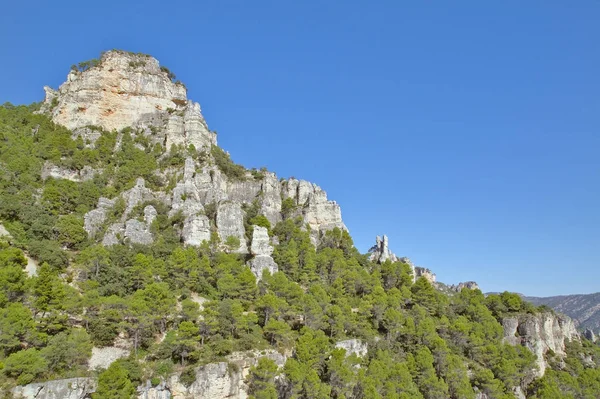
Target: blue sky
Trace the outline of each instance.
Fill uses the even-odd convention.
[[[282,176],[308,179],[322,186],[342,207],[344,219],[359,249],[366,252],[378,234],[388,234],[393,251],[437,272],[439,280],[450,283],[475,279],[485,291],[511,290],[536,296],[600,291],[600,102],[599,1],[455,1],[451,2],[395,1],[154,1],[53,2],[37,1],[6,3],[0,16],[0,34],[3,39],[0,69],[0,102],[27,103],[43,99],[42,85],[59,86],[72,64],[95,57],[103,50],[115,48],[152,54],[187,84],[190,98],[200,102],[210,127],[218,132],[219,144],[231,153],[234,160],[248,167],[265,166]]]

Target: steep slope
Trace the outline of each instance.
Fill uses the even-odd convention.
[[[125,241],[134,244],[151,244],[153,240],[150,226],[157,213],[152,205],[144,211],[144,221],[137,221],[131,213],[137,205],[156,201],[165,206],[170,217],[180,211],[184,220],[180,234],[184,243],[198,246],[204,241],[210,241],[211,229],[216,230],[223,243],[231,236],[240,241],[237,252],[248,253],[248,246],[244,225],[247,209],[256,202],[259,212],[265,216],[273,226],[281,220],[282,204],[286,202],[286,211],[301,217],[310,228],[312,240],[317,243],[322,232],[336,228],[346,229],[341,217],[340,207],[333,201],[328,200],[325,192],[315,184],[295,179],[278,179],[275,174],[262,171],[253,173],[231,163],[227,155],[216,147],[216,134],[209,130],[197,104],[187,99],[185,86],[179,82],[172,82],[175,76],[150,56],[113,50],[103,54],[100,59],[87,62],[71,70],[65,83],[56,91],[46,87],[46,96],[41,111],[51,116],[54,122],[72,130],[74,140],[81,136],[85,145],[93,149],[98,139],[118,130],[115,144],[117,148],[132,141],[141,151],[158,153],[160,157],[174,156],[175,151],[185,160],[183,167],[168,167],[149,175],[164,186],[150,189],[143,178],[138,178],[134,187],[113,198],[100,198],[97,208],[85,216],[85,228],[88,234],[110,246]],[[81,173],[46,164],[47,175],[74,180],[90,179],[96,171],[88,169],[87,177],[81,177]],[[118,219],[108,226],[103,226],[109,214],[119,200],[125,201],[125,209]],[[206,212],[206,206],[217,207],[211,221]]]
[[[600,347],[580,337],[569,319],[538,308],[509,293],[484,296],[473,281],[449,287],[435,281],[435,274],[391,253],[387,236],[378,239],[370,254],[359,254],[342,220],[340,208],[317,185],[297,179],[279,179],[267,170],[248,170],[234,163],[216,143],[197,105],[186,98],[184,86],[152,57],[113,50],[94,60],[77,65],[57,92],[47,88],[43,105],[0,107],[0,395],[40,399],[73,398],[107,398],[174,399],[209,398],[356,399],[375,398],[424,399],[593,398],[600,383]],[[28,253],[39,265],[35,274],[27,275]]]
[[[578,328],[582,330],[589,329],[596,334],[600,334],[600,293],[595,293],[591,294],[573,295],[548,297],[533,297],[523,296],[524,299],[538,306],[545,305],[572,318],[576,323]]]

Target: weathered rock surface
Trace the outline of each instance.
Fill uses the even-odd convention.
[[[18,398],[29,399],[79,399],[86,398],[96,390],[96,380],[91,378],[69,378],[71,379],[54,380],[41,383],[35,383],[17,387],[12,390],[13,395]]]
[[[92,355],[88,362],[88,367],[91,371],[97,368],[107,369],[115,360],[129,356],[130,351],[126,349],[114,346],[104,347],[100,348],[96,347],[92,348]]]
[[[129,219],[125,224],[125,231],[124,236],[126,240],[131,243],[136,244],[149,245],[153,243],[153,237],[146,224],[135,219]]]
[[[459,292],[464,288],[469,289],[475,290],[476,289],[481,289],[475,281],[468,281],[466,282],[461,282],[456,285],[450,285],[449,288],[454,291]]]
[[[436,275],[429,269],[422,267],[415,267],[414,270],[415,275],[415,279],[417,279],[421,277],[423,277],[428,280],[432,284],[436,282]]]
[[[235,249],[234,252],[243,253],[248,253],[245,237],[245,229],[243,221],[244,213],[239,203],[231,202],[224,202],[219,205],[217,210],[216,223],[219,236],[224,243],[228,237],[232,236],[238,238],[240,242],[239,248]]]
[[[376,244],[368,251],[370,252],[369,259],[370,261],[378,263],[382,263],[388,260],[392,262],[396,262],[400,259],[389,249],[388,237],[384,234],[382,239],[379,235],[376,238]]]
[[[268,270],[270,274],[272,274],[278,271],[278,266],[272,258],[271,255],[274,249],[271,243],[267,228],[255,225],[253,227],[253,233],[250,251],[254,256],[248,263],[251,270],[259,281],[262,277],[263,271]]]
[[[209,242],[211,237],[210,224],[208,217],[204,215],[192,215],[185,219],[182,231],[182,236],[183,240],[186,245],[199,246],[205,241]]]
[[[577,340],[581,339],[572,320],[566,316],[558,314],[548,313],[542,313],[534,315],[529,314],[503,319],[504,341],[512,345],[523,345],[532,351],[536,356],[538,369],[537,376],[543,376],[547,365],[544,355],[550,350],[559,356],[566,356],[565,349],[565,341]]]
[[[168,216],[172,217],[181,212],[184,222],[180,228],[183,241],[189,245],[200,245],[202,241],[210,239],[210,229],[216,230],[223,242],[231,235],[241,240],[236,252],[247,253],[244,226],[244,207],[257,203],[260,212],[274,225],[282,220],[282,203],[285,198],[292,198],[295,208],[285,216],[300,216],[309,229],[313,243],[317,244],[323,232],[335,228],[345,229],[339,205],[327,199],[326,193],[318,185],[302,180],[279,180],[274,173],[263,171],[257,174],[247,173],[246,179],[235,180],[227,177],[217,166],[209,148],[217,143],[215,134],[209,131],[198,104],[188,100],[186,90],[182,84],[172,82],[172,76],[160,67],[157,60],[149,56],[113,50],[105,53],[97,63],[91,64],[84,70],[72,70],[58,91],[45,87],[46,97],[40,112],[50,115],[54,122],[72,130],[73,136],[82,137],[85,146],[93,147],[96,140],[106,131],[120,131],[126,128],[132,136],[142,135],[151,143],[159,143],[168,150],[175,144],[187,149],[191,144],[204,155],[199,157],[195,151],[189,152],[183,168],[173,167],[156,171],[157,180],[169,184],[170,190],[154,191],[147,187],[143,179],[138,179],[135,186],[112,199],[102,198],[96,208],[85,215],[85,229],[89,236],[102,241],[105,246],[128,242],[144,244],[151,244],[150,220],[137,221],[130,214],[141,204],[157,201],[168,206]],[[81,181],[89,179],[99,172],[88,167],[80,171],[69,170],[50,164],[45,164],[42,176]],[[109,213],[118,202],[125,201],[125,209],[111,225],[106,225]],[[217,206],[216,218],[212,220],[205,219],[207,206]],[[265,258],[256,261],[257,267],[275,267]],[[116,150],[121,146],[122,132],[117,137]],[[101,231],[105,231],[104,236],[98,237]]]
[[[600,334],[600,292],[589,294],[573,295],[546,297],[524,297],[524,299],[536,305],[547,305],[555,310],[572,318],[581,330],[588,328],[595,332],[596,334]]]
[[[58,166],[46,161],[42,167],[41,176],[43,180],[50,178],[60,179],[64,179],[69,180],[75,182],[81,182],[93,179],[95,175],[99,173],[100,171],[92,168],[88,165],[84,166],[81,170],[70,169]]]
[[[186,388],[179,380],[179,375],[173,375],[165,382],[156,387],[150,387],[148,383],[138,389],[139,399],[192,399],[197,398],[226,399],[244,399],[248,398],[247,387],[244,381],[251,367],[255,365],[260,357],[270,358],[281,368],[285,363],[286,357],[274,351],[266,351],[266,353],[234,353],[228,356],[228,362],[213,363],[202,366],[196,369],[196,381]]]
[[[209,130],[201,112],[200,105],[187,99],[187,91],[183,84],[172,82],[172,78],[166,70],[161,70],[158,61],[150,56],[119,51],[110,51],[103,54],[98,64],[82,72],[73,69],[68,75],[66,80],[57,91],[45,87],[46,96],[42,110],[50,114],[54,122],[75,130],[89,126],[98,126],[107,131],[120,130],[128,127],[142,131],[156,142],[163,144],[169,149],[172,144],[193,145],[198,149],[216,144],[216,135]],[[89,134],[86,139],[92,141],[96,138]]]
[[[107,198],[102,197],[98,200],[98,204],[97,208],[87,213],[84,217],[84,228],[87,233],[92,237],[94,237],[104,223],[106,219],[108,212],[115,204],[116,200],[111,200]]]
[[[355,355],[362,358],[367,355],[368,349],[367,344],[357,339],[350,339],[337,342],[335,345],[336,348],[340,348],[346,350],[346,356]]]

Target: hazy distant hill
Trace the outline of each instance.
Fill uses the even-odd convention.
[[[592,329],[596,333],[600,332],[600,291],[599,293],[576,295],[545,297],[523,297],[528,301],[536,305],[546,305],[573,318],[579,325],[583,329],[588,328]]]

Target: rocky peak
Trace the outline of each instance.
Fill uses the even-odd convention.
[[[49,114],[54,122],[73,130],[75,135],[83,135],[87,140],[92,142],[99,137],[97,133],[88,131],[90,125],[109,131],[131,128],[135,131],[139,131],[169,148],[174,144],[187,146],[193,144],[197,149],[216,144],[216,134],[210,131],[201,113],[200,105],[188,99],[186,87],[178,81],[174,82],[174,76],[168,69],[160,66],[158,60],[148,55],[113,50],[105,53],[97,60],[93,60],[74,66],[58,90],[45,87],[46,97],[41,111]]]
[[[370,252],[369,259],[371,261],[379,263],[382,263],[388,260],[395,262],[399,260],[397,256],[389,249],[388,237],[384,234],[382,239],[379,235],[376,238],[376,244],[368,251]]]

